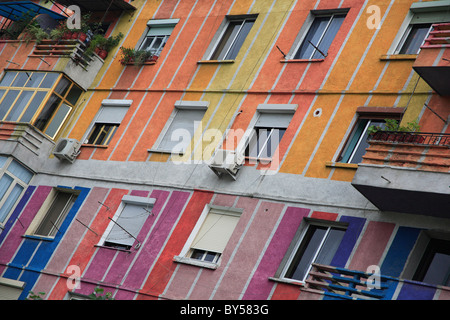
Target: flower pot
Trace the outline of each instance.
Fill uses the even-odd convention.
[[[100,58],[104,60],[107,57],[108,53],[106,50],[102,49],[101,48],[97,54]]]
[[[66,33],[65,31],[62,37],[62,39],[69,40],[67,39],[72,39],[72,32],[68,31]]]
[[[79,32],[73,32],[72,35],[72,39],[78,39],[79,36]]]
[[[78,36],[78,38],[80,41],[84,43],[85,42],[87,38],[87,34],[83,32],[80,32]]]
[[[156,62],[158,60],[159,56],[155,55],[154,55],[148,60],[151,62]]]

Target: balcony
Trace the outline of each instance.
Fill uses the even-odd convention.
[[[434,24],[431,32],[424,42],[413,66],[413,68],[430,86],[434,90],[440,95],[445,96],[450,95],[450,86],[447,85],[450,83],[450,23],[441,23],[439,24]]]
[[[416,214],[446,218],[450,218],[448,210],[450,203],[449,173],[450,169],[450,134],[418,133],[378,132],[378,135],[372,136],[362,162],[358,166],[352,185],[376,207],[380,210]]]
[[[414,299],[427,300],[432,300],[437,290],[441,291],[440,294],[444,297],[450,293],[450,288],[442,286],[432,285],[416,281],[401,279],[377,274],[318,264],[314,263],[308,278],[305,282],[305,286],[301,290],[319,298],[338,300],[396,300],[405,299],[410,300]]]
[[[54,147],[54,142],[40,131],[30,124],[24,123],[0,121],[0,154],[14,157],[36,172],[38,172],[42,164],[47,160],[50,153]]]
[[[56,2],[66,6],[75,5],[79,6],[83,12],[89,12],[106,11],[110,10],[111,11],[116,11],[135,10],[136,8],[129,3],[131,1],[119,0],[94,0],[96,1],[88,0],[57,0]]]

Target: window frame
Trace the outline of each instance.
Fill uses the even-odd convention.
[[[14,202],[10,208],[9,213],[7,213],[2,221],[0,221],[0,227],[4,226],[14,211],[21,198],[34,177],[35,173],[34,172],[12,157],[8,157],[6,156],[0,155],[0,158],[7,158],[3,164],[0,168],[0,180],[5,174],[12,178],[13,180],[3,196],[0,200],[0,208],[4,207],[3,206],[9,198],[13,190],[17,184],[23,188],[23,189]],[[28,183],[25,182],[8,170],[13,161],[14,161],[24,169],[28,171],[32,175]]]
[[[312,59],[317,49],[314,48],[313,52],[310,56],[310,58],[293,58],[296,56],[307,37],[308,34],[315,20],[315,18],[320,17],[332,16],[339,15],[343,15],[347,16],[349,10],[347,7],[342,9],[337,9],[315,10],[311,10],[308,15],[297,36],[289,52],[286,57],[286,59],[291,60],[302,60],[311,61],[320,60],[324,60],[326,57],[316,59]],[[320,38],[323,39],[325,33],[331,21],[331,18],[328,23],[326,28]],[[327,55],[329,47],[326,53],[324,52]],[[330,46],[333,44],[331,42]],[[337,32],[339,32],[340,28]]]
[[[97,246],[113,249],[129,251],[132,248],[138,249],[141,243],[134,244],[139,233],[146,221],[147,221],[148,217],[153,216],[151,212],[156,202],[156,198],[140,197],[141,196],[124,195],[121,200],[121,202],[114,215],[109,223],[102,236],[97,244]],[[121,244],[112,245],[113,241],[109,241],[108,238],[110,234],[113,229],[117,224],[120,217],[127,205],[143,206],[143,210],[149,211],[149,216],[145,218],[142,224],[134,237],[133,245],[129,246]],[[111,245],[105,243],[107,242],[111,243]]]
[[[118,99],[104,99],[96,115],[90,125],[84,136],[83,140],[85,145],[89,145],[99,147],[107,147],[113,138],[125,116],[128,111],[125,108],[129,109],[134,100]],[[111,133],[107,140],[104,140],[104,143],[98,144],[90,144],[89,141],[96,128],[97,124],[109,125],[114,126],[113,133]],[[113,119],[108,120],[101,119],[101,117],[105,111],[113,112],[114,108],[123,108],[119,111],[124,113]]]
[[[59,229],[64,222],[70,212],[73,208],[75,204],[80,193],[80,190],[58,187],[54,187],[51,191],[38,211],[35,217],[24,235],[35,237],[42,239],[47,239],[51,240],[55,238],[58,233]],[[42,235],[37,233],[45,219],[46,219],[51,210],[53,205],[57,199],[60,193],[65,193],[70,195],[70,196],[63,209],[59,214],[57,219],[58,223],[55,223],[47,235]],[[57,231],[53,233],[54,229]]]
[[[207,52],[206,59],[204,60],[215,61],[234,61],[239,53],[242,46],[250,32],[253,26],[257,19],[258,15],[256,14],[250,14],[246,15],[227,15],[222,23],[213,39]],[[212,58],[216,53],[221,44],[228,29],[231,23],[238,21],[243,21],[237,33],[226,50],[226,54],[223,55],[223,59],[214,59]],[[236,56],[231,59],[227,59],[227,56],[240,34],[240,32],[245,24],[246,21],[250,21],[253,20],[253,25],[245,36],[241,46],[236,54]],[[217,57],[221,56],[224,49],[223,48]]]
[[[0,121],[5,121],[24,122],[23,118],[29,110],[34,113],[29,116],[30,120],[26,122],[31,124],[37,129],[52,139],[56,138],[67,120],[73,112],[79,99],[84,91],[81,87],[61,72],[43,71],[34,71],[7,69],[0,81],[2,83],[9,73],[14,75],[8,85],[0,86],[0,91],[4,91],[0,98],[0,106],[5,100],[10,92],[19,91]],[[22,96],[28,92],[32,93],[25,105],[21,107],[21,111],[16,120],[7,119],[19,105],[18,103]],[[32,80],[33,74],[46,74],[40,80],[38,86],[27,86]],[[55,74],[57,75],[50,87],[40,87],[46,80],[48,74]],[[74,102],[68,100],[70,93],[77,87],[80,93]],[[12,86],[24,74],[28,77],[21,86]],[[63,116],[59,120],[53,134],[48,131],[54,123],[52,122],[60,116]],[[64,81],[68,82],[67,86],[62,92],[58,92],[59,86]],[[40,120],[45,115],[46,108],[50,106],[49,118]],[[39,92],[44,93],[43,97],[34,104],[34,100],[38,95]],[[68,109],[65,113],[59,114],[63,109],[64,104]],[[53,98],[55,106],[50,104]]]
[[[305,217],[302,221],[287,251],[286,252],[280,265],[274,276],[273,280],[304,285],[307,278],[312,267],[312,264],[322,249],[322,246],[327,236],[323,236],[320,247],[315,252],[313,260],[305,273],[303,280],[299,280],[286,277],[286,274],[291,267],[302,245],[306,239],[306,236],[310,226],[325,227],[327,228],[327,235],[328,235],[330,228],[342,229],[346,232],[349,224],[345,222],[318,219]],[[345,238],[345,232],[343,236]]]
[[[194,250],[198,249],[193,247],[194,241],[199,233],[203,225],[207,218],[210,213],[226,215],[232,216],[238,219],[242,216],[243,209],[220,206],[215,205],[211,204],[207,204],[204,208],[202,212],[183,247],[179,255],[174,257],[174,261],[212,269],[216,269],[220,264],[223,252],[215,252],[203,250],[205,254],[209,252],[211,253],[215,253],[215,256],[212,262],[198,259],[192,257]],[[227,243],[230,241],[231,235],[236,229],[239,220],[238,220],[234,229],[231,233]]]
[[[173,31],[178,23],[180,19],[150,19],[147,23],[147,27],[145,32],[142,36],[138,43],[135,49],[142,50],[151,51],[143,47],[149,37],[151,37],[147,34],[151,31],[152,27],[154,28],[167,27],[167,28],[172,27],[170,34],[166,35],[159,35],[164,36],[164,40],[161,44],[156,53],[153,53],[153,55],[159,56],[167,43]],[[152,36],[158,37],[158,35],[152,35]]]

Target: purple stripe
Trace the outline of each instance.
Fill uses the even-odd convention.
[[[258,267],[242,299],[260,300],[267,299],[274,283],[268,280],[269,277],[273,277],[279,266],[303,218],[307,216],[310,210],[308,209],[289,207],[286,211]]]

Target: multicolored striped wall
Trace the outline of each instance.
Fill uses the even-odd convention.
[[[50,191],[51,187],[29,187],[14,214],[14,222],[7,225],[0,239],[0,272],[3,277],[27,282],[21,298],[25,298],[30,290],[34,292],[45,292],[45,299],[63,299],[67,297],[72,265],[81,269],[81,287],[74,292],[89,295],[97,285],[119,299],[311,299],[310,293],[300,291],[298,286],[271,280],[279,266],[300,225],[305,217],[349,223],[347,231],[332,261],[333,266],[362,270],[373,264],[379,265],[383,275],[398,277],[404,268],[409,254],[420,232],[420,228],[409,227],[396,224],[329,212],[323,212],[282,203],[201,191],[186,192],[155,189],[151,191],[100,188],[78,188],[81,192],[73,208],[53,240],[45,240],[23,235]],[[174,257],[180,253],[205,204],[242,209],[243,213],[223,254],[218,269],[212,270],[175,262]],[[122,196],[127,194],[156,199],[153,215],[149,215],[137,238],[141,245],[138,249],[120,250],[96,245],[119,204]],[[448,298],[448,291],[442,291],[435,286],[428,286],[426,290],[414,290],[414,282],[403,281],[394,286],[395,298],[410,298],[409,294],[422,294],[421,298]]]

